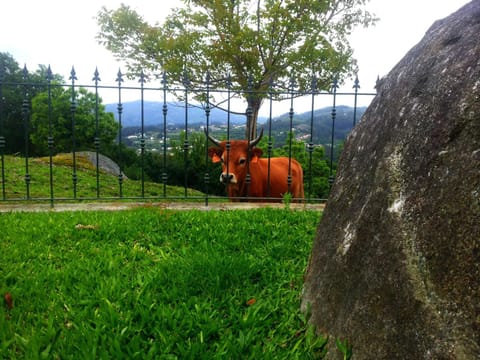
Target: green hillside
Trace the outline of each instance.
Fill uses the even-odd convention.
[[[307,112],[294,115],[292,121],[296,139],[302,139],[309,143],[311,135],[313,144],[328,144],[331,142],[332,126],[332,109],[329,107],[320,109],[314,111],[313,116],[313,128],[312,125],[312,117],[311,112]],[[335,141],[343,141],[353,127],[354,109],[347,106],[340,106],[336,108],[334,136]],[[284,114],[272,120],[272,133],[277,143],[284,143],[287,138],[288,132],[290,128],[290,118],[288,114]],[[366,107],[357,108],[356,117],[356,124],[365,111]],[[262,125],[268,130],[268,122]]]
[[[25,180],[25,158],[17,156],[4,156],[5,176],[4,188],[6,200],[23,200],[27,198],[27,186]],[[72,178],[72,154],[59,154],[53,157],[53,193],[55,199],[72,199],[74,195],[74,188]],[[28,190],[30,199],[50,199],[50,174],[49,157],[44,158],[32,158],[28,160],[28,164],[30,179]],[[76,194],[78,199],[97,199],[97,176],[96,167],[84,156],[76,156],[77,172],[77,183]],[[100,169],[99,176],[99,198],[120,198],[118,176]],[[125,178],[122,184],[122,198],[139,198],[142,194],[142,181]],[[144,197],[162,197],[164,188],[162,184],[144,181]],[[185,193],[184,188],[173,186],[167,186],[166,191],[167,197],[183,197]],[[188,189],[188,197],[203,196],[202,192]],[[5,197],[0,193],[0,201]]]

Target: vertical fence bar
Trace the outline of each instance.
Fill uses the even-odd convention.
[[[360,87],[359,82],[358,76],[356,76],[353,87],[354,89],[354,102],[353,121],[353,126],[354,128],[356,124],[357,110],[357,105],[358,91]]]
[[[231,75],[232,74],[228,73],[226,78],[227,96],[227,135],[225,147],[226,153],[226,174],[230,174],[230,155],[231,147],[230,138],[231,116],[231,100],[232,82]],[[207,141],[207,148],[208,146],[208,139]]]
[[[247,126],[246,135],[247,141],[251,141],[255,138],[255,134],[252,133],[252,123],[253,111],[252,107],[253,95],[253,78],[251,73],[248,78],[247,95],[248,101],[248,105],[246,111],[247,122]],[[246,191],[245,193],[247,198],[249,198],[250,192],[250,187],[251,179],[250,168],[251,152],[249,147],[249,151],[247,152],[246,171],[245,183],[246,187]]]
[[[99,76],[98,68],[96,68],[94,73],[94,77],[91,79],[94,81],[95,93],[95,131],[94,144],[96,160],[96,195],[97,199],[100,198],[100,180],[99,175],[100,177],[99,156],[100,145],[99,128],[99,103],[98,84],[101,80]]]
[[[307,146],[308,157],[309,167],[308,193],[308,200],[310,200],[312,192],[313,174],[313,153],[314,149],[313,136],[314,121],[315,103],[315,97],[317,90],[318,82],[317,78],[315,74],[313,74],[311,84],[311,103],[310,126],[310,135],[309,142]]]
[[[167,99],[167,76],[165,71],[163,71],[162,78],[163,103],[162,109],[163,119],[163,138],[162,136],[163,144],[163,169],[162,173],[163,193],[163,197],[166,198],[166,193],[168,177],[167,172],[167,116],[168,112]]]
[[[189,147],[188,132],[188,93],[190,81],[186,70],[185,68],[183,77],[184,93],[185,98],[184,103],[185,114],[184,121],[185,119],[184,126],[184,142],[183,146],[184,158],[184,197],[187,198],[188,194],[187,190],[188,186],[188,154],[190,146]]]
[[[229,148],[230,135],[231,115],[231,99],[232,83],[231,74],[229,73],[226,78],[227,98],[227,142],[228,146],[227,157],[227,167],[228,165],[228,159],[230,147]],[[227,172],[228,174],[228,170],[227,168]]]
[[[207,145],[205,149],[205,156],[206,172],[204,176],[205,190],[205,206],[208,206],[208,202],[209,184],[210,180],[209,169],[208,143],[208,135],[207,138]],[[206,79],[206,102],[205,111],[206,121],[207,135],[208,133],[210,114],[210,74],[211,73],[207,72]]]
[[[331,132],[331,138],[330,161],[329,182],[330,188],[332,187],[334,180],[333,170],[334,148],[334,137],[335,131],[336,109],[336,97],[338,85],[338,81],[335,77],[332,84],[333,102],[331,114],[332,125]]]
[[[144,86],[146,79],[145,72],[144,74],[143,69],[140,74],[140,79],[139,81],[141,85],[141,138],[140,142],[141,164],[141,198],[145,198],[145,141],[144,118]]]
[[[269,106],[268,129],[268,134],[267,157],[267,162],[268,160],[267,167],[267,197],[271,197],[271,162],[273,146],[272,135],[272,130],[273,108],[273,90],[274,84],[272,79],[270,79],[268,92],[269,100]]]
[[[25,175],[26,195],[26,199],[30,199],[30,187],[31,177],[29,173],[29,103],[28,99],[29,95],[28,86],[28,71],[25,65],[23,71],[23,93],[22,110],[22,114],[24,129],[24,137],[25,145],[24,143],[25,169]]]
[[[118,160],[119,170],[118,176],[119,192],[119,198],[123,198],[123,180],[122,161],[123,157],[122,156],[122,116],[123,112],[122,95],[122,88],[123,76],[119,68],[116,79],[118,92],[118,100],[117,109],[119,125],[118,136],[118,142],[119,146],[118,150],[119,162]]]
[[[69,80],[71,80],[71,111],[72,145],[72,172],[73,192],[73,196],[75,200],[77,197],[77,182],[78,184],[76,161],[76,130],[75,132],[76,124],[76,107],[77,109],[75,86],[75,80],[77,80],[76,73],[73,66],[70,75]]]
[[[226,148],[226,173],[229,174],[230,172],[230,154],[231,148],[230,137],[231,115],[231,100],[232,82],[231,75],[230,72],[227,76],[226,82],[227,90],[227,136],[225,150]]]
[[[292,76],[290,79],[290,99],[289,122],[289,132],[288,155],[288,170],[287,183],[288,193],[292,194],[291,193],[292,178],[291,173],[292,148],[292,143],[294,134],[293,133],[293,122],[294,110],[293,103],[294,105],[295,87],[295,81]]]
[[[48,112],[48,135],[47,144],[49,155],[49,173],[50,195],[50,205],[53,209],[54,203],[54,188],[53,165],[54,138],[53,135],[52,112],[52,92],[51,94],[52,87],[53,73],[49,64],[47,71],[47,78],[46,76],[47,84],[47,90]]]
[[[1,171],[2,193],[2,199],[6,201],[5,174],[5,151],[6,141],[4,133],[4,123],[5,113],[3,91],[3,84],[5,77],[6,71],[4,65],[0,63],[0,151]]]

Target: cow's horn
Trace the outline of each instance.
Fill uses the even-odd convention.
[[[205,126],[204,130],[205,134],[210,141],[216,145],[216,146],[221,147],[221,142],[208,134],[207,129]]]
[[[249,143],[249,147],[254,147],[261,139],[263,135],[263,127],[260,132],[260,135],[256,138],[250,141]]]

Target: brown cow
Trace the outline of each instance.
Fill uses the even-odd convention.
[[[263,129],[257,138],[249,142],[246,140],[240,140],[220,141],[209,135],[205,128],[205,132],[209,140],[217,146],[215,147],[209,147],[208,153],[213,162],[222,162],[222,173],[219,180],[226,185],[228,195],[231,200],[238,200],[242,197],[248,197],[263,198],[256,201],[268,200],[271,201],[279,201],[287,193],[292,194],[293,198],[300,199],[304,199],[303,172],[302,167],[296,160],[285,157],[259,158],[263,153],[261,149],[254,146],[261,140],[263,133]],[[289,161],[290,165],[291,184],[288,186],[289,170]],[[246,179],[247,174],[250,174],[250,184],[247,184]],[[270,166],[270,173],[267,171]]]

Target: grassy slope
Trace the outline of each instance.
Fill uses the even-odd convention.
[[[27,189],[25,180],[26,166],[25,158],[14,156],[4,156],[5,196],[8,200],[16,199],[26,199]],[[72,177],[73,170],[71,154],[59,154],[53,158],[53,188],[54,198],[73,198],[74,192]],[[30,176],[30,198],[50,198],[50,173],[49,158],[30,158],[28,162],[28,172]],[[78,156],[76,160],[77,170],[77,198],[97,198],[97,180],[95,167],[83,156]],[[100,193],[100,198],[116,197],[120,196],[118,179],[116,176],[100,171],[99,175]],[[141,181],[123,179],[122,197],[141,197]],[[144,182],[144,197],[158,197],[163,196],[163,184]],[[166,192],[168,197],[183,197],[185,192],[183,188],[167,186]],[[188,189],[188,196],[203,196],[202,192]],[[4,195],[0,193],[0,200]]]
[[[2,238],[0,245],[0,293],[11,292],[15,307],[0,314],[0,358],[82,358],[149,359],[307,359],[319,354],[324,339],[314,337],[298,308],[303,274],[320,214],[316,212],[266,209],[245,211],[191,211],[177,212],[151,208],[117,212],[9,213],[0,215]]]

